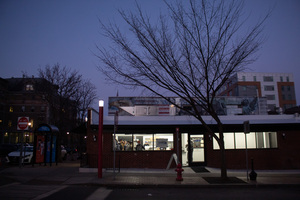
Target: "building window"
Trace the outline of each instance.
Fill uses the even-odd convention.
[[[267,91],[274,91],[274,86],[270,85],[270,86],[265,85],[267,86],[264,86],[264,90]]]
[[[278,147],[277,142],[277,133],[275,132],[250,132],[247,136],[247,148],[252,149],[272,148],[276,148]],[[245,149],[246,147],[245,138],[245,134],[242,132],[235,132],[233,133],[224,133],[224,137],[225,149]],[[216,140],[214,138],[213,143],[213,149],[218,151],[219,147],[219,146]],[[216,133],[217,137],[218,136],[220,134]]]
[[[21,108],[21,112],[25,112],[25,106],[22,106]]]
[[[284,77],[280,76],[280,82],[283,82],[283,78]]]
[[[265,95],[268,101],[269,100],[275,100],[275,95]]]
[[[289,77],[287,75],[286,80],[288,83],[289,81]]]
[[[34,89],[32,84],[27,84],[26,87],[26,91],[33,91]]]
[[[242,76],[242,79],[245,83],[246,79],[245,76]]]
[[[9,108],[9,112],[14,112],[13,106],[10,106]]]
[[[264,76],[263,78],[264,82],[273,82],[273,76]]]
[[[173,134],[171,133],[168,134],[164,133],[156,133],[154,134],[116,134],[116,138],[112,141],[114,141],[113,146],[116,150],[117,151],[161,151],[172,150],[174,147]],[[114,137],[113,134],[112,137]]]
[[[253,81],[256,82],[257,80],[256,76],[253,76]]]

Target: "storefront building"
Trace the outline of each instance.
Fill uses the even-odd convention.
[[[218,145],[214,139],[206,133],[206,131],[199,121],[192,117],[186,116],[118,116],[117,125],[114,116],[104,116],[103,129],[103,168],[113,168],[114,161],[116,167],[125,168],[167,168],[170,161],[172,159],[171,167],[175,167],[175,163],[173,160],[175,154],[179,162],[185,166],[200,165],[218,168],[220,167],[220,151]],[[298,115],[234,115],[230,116],[219,116],[224,126],[224,136],[227,164],[228,169],[246,169],[246,147],[248,154],[248,164],[252,158],[254,162],[255,169],[300,169],[300,148],[299,144],[300,136],[300,119]],[[97,112],[89,109],[89,115],[87,131],[87,144],[88,166],[92,168],[97,168],[98,152],[98,119]],[[204,120],[217,132],[216,122],[209,116],[203,116]],[[243,122],[248,120],[250,124],[250,133],[245,136]]]

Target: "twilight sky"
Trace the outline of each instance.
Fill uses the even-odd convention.
[[[141,92],[133,91],[106,84],[104,78],[96,67],[99,63],[93,52],[97,52],[95,45],[108,45],[106,39],[100,34],[101,30],[99,25],[98,18],[105,22],[112,20],[119,24],[121,28],[124,23],[118,14],[117,9],[133,10],[135,0],[42,0],[0,0],[0,78],[21,77],[24,71],[30,76],[32,75],[37,76],[37,68],[42,68],[48,64],[52,66],[57,63],[79,71],[85,79],[89,79],[96,85],[98,96],[106,101],[109,96],[115,96],[118,90],[119,96],[139,96],[143,95]],[[298,106],[300,101],[300,53],[300,0],[245,0],[245,13],[250,14],[249,22],[253,23],[257,21],[258,17],[262,17],[269,9],[274,7],[272,14],[265,25],[264,33],[267,39],[259,53],[259,59],[254,63],[248,66],[253,72],[282,72],[294,74],[297,102]],[[136,0],[147,13],[154,17],[158,15],[160,11],[167,13],[165,3],[161,0]],[[96,102],[93,107],[97,107]]]

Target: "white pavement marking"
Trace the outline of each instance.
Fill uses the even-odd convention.
[[[40,195],[32,199],[33,200],[39,200],[49,196],[69,186],[65,185],[63,186],[59,187],[55,189]]]
[[[100,188],[98,189],[92,194],[87,198],[85,199],[88,200],[105,200],[105,199],[112,191],[113,190],[109,190],[105,188]]]

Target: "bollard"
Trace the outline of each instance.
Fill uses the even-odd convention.
[[[252,170],[249,175],[250,176],[250,180],[255,181],[256,181],[257,174],[254,170],[253,163],[253,157],[251,160],[251,166]]]
[[[181,163],[178,163],[177,168],[174,170],[177,172],[177,176],[176,180],[179,181],[183,181],[182,174],[182,173],[184,170],[183,171]]]

